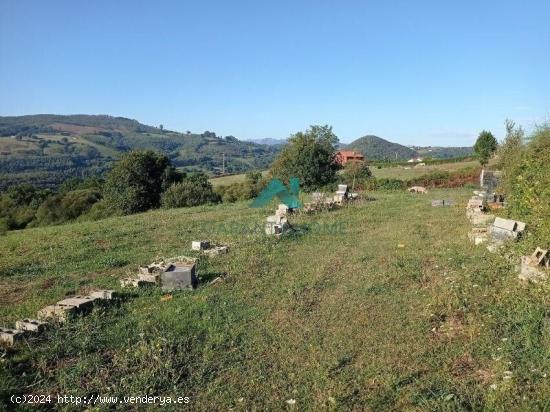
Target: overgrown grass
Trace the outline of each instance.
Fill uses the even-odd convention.
[[[114,307],[100,308],[88,316],[32,340],[3,359],[0,369],[1,398],[14,393],[60,393],[70,395],[159,395],[190,396],[193,410],[278,410],[291,407],[285,401],[295,399],[295,410],[337,409],[342,410],[398,410],[547,409],[550,390],[548,295],[547,285],[527,286],[519,283],[512,264],[503,257],[475,247],[467,241],[468,224],[463,207],[469,196],[468,189],[432,190],[427,197],[404,192],[370,193],[375,199],[336,211],[292,218],[292,223],[300,232],[277,240],[241,229],[262,223],[268,211],[248,208],[245,203],[155,212],[94,222],[11,232],[0,238],[0,319],[4,325],[35,313],[40,307],[91,286],[117,287],[117,279],[160,256],[189,254],[190,240],[204,238],[231,245],[231,254],[200,262],[204,281],[225,273],[225,281],[212,286],[204,283],[195,291],[174,293],[171,300],[161,300],[162,293],[156,289],[127,293],[127,299]],[[454,198],[457,207],[431,208],[431,199]]]

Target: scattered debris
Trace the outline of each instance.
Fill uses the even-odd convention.
[[[475,245],[479,245],[488,241],[489,240],[488,233],[488,228],[486,227],[473,227],[469,233],[468,232],[468,237],[470,241],[474,242]]]
[[[428,191],[425,187],[419,186],[413,186],[406,190],[411,193],[416,193],[427,194],[428,192]]]
[[[94,299],[109,300],[115,299],[117,296],[117,292],[114,290],[92,290],[89,294],[90,297]]]
[[[522,256],[521,258],[520,273],[518,277],[522,280],[535,282],[546,280],[550,271],[550,254],[547,250],[537,247],[534,253],[530,256]]]

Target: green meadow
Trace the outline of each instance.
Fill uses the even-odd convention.
[[[200,286],[194,291],[175,292],[166,297],[159,289],[125,290],[119,303],[94,308],[93,313],[46,332],[3,354],[0,360],[0,402],[13,409],[8,397],[14,394],[59,394],[79,396],[189,396],[191,410],[480,410],[548,409],[550,401],[550,324],[547,314],[549,300],[547,287],[521,284],[506,253],[493,254],[468,242],[465,206],[472,189],[440,189],[423,196],[400,192],[370,192],[367,199],[335,211],[290,217],[294,232],[279,239],[264,236],[261,226],[271,209],[250,209],[247,203],[156,211],[124,217],[9,232],[0,238],[0,324],[8,326],[22,317],[33,317],[41,307],[94,287],[119,289],[118,279],[136,272],[138,265],[174,255],[197,256],[190,251],[190,242],[199,238],[230,245],[230,254],[199,261]],[[431,208],[431,199],[454,199],[456,207]],[[114,410],[112,405],[95,405],[96,410]],[[73,410],[74,406],[57,404],[58,409]],[[208,284],[220,275],[224,282]]]

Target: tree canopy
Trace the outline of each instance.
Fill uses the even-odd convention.
[[[479,135],[477,140],[474,146],[474,152],[480,163],[483,166],[487,165],[490,158],[493,153],[497,150],[498,144],[496,139],[490,131],[483,130]]]
[[[336,181],[336,173],[339,167],[335,160],[336,145],[338,142],[338,137],[332,132],[332,127],[327,125],[323,126],[314,125],[304,132],[299,132],[291,136],[288,142],[284,147],[282,151],[273,164],[271,171],[272,176],[288,183],[292,177],[299,178],[301,187],[306,191],[313,190]]]

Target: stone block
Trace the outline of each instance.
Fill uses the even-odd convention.
[[[210,246],[209,242],[207,241],[192,241],[192,250],[198,250],[196,251],[204,250],[208,249]]]
[[[22,340],[24,336],[24,332],[20,330],[7,328],[0,328],[0,343],[1,343],[7,346],[12,346],[18,341]]]
[[[111,300],[116,298],[118,293],[114,290],[94,290],[89,293],[89,296],[94,299]]]
[[[495,217],[494,215],[480,212],[471,212],[473,213],[468,213],[467,216],[471,223],[475,226],[481,226],[490,224],[494,221]]]
[[[72,305],[56,304],[54,305],[50,305],[40,310],[37,314],[38,319],[43,321],[52,320],[60,322],[64,322],[68,320],[77,313],[77,308]]]
[[[196,266],[194,263],[190,264],[185,264],[181,263],[175,265],[168,271],[162,273],[160,279],[161,288],[166,291],[193,288],[197,287],[198,281],[196,274]]]
[[[444,200],[432,200],[431,204],[433,208],[434,207],[443,207],[444,205]]]
[[[16,321],[16,329],[28,332],[41,333],[45,327],[46,327],[47,323],[39,320],[31,319],[26,318],[26,319]]]
[[[340,192],[347,193],[348,191],[348,186],[344,184],[339,184],[338,187],[337,191]]]

